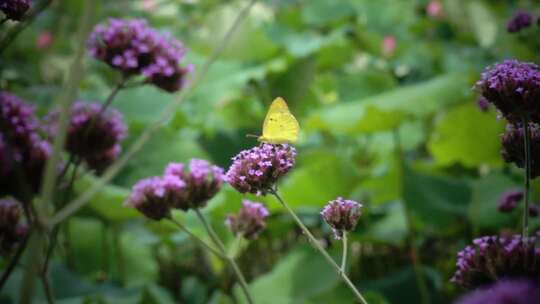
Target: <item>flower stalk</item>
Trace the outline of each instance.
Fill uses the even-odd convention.
[[[197,216],[207,231],[210,237],[215,244],[219,249],[221,253],[229,263],[233,269],[238,279],[241,288],[249,304],[253,304],[254,302],[251,295],[249,291],[248,285],[240,269],[235,261],[232,257],[227,255],[225,246],[211,226],[206,220],[204,216],[199,209],[194,209]]]
[[[342,269],[322,246],[319,241],[315,238],[309,230],[302,222],[296,214],[284,200],[280,196],[275,189],[271,189],[270,192],[285,208],[292,217],[314,247],[320,252],[327,261],[335,270],[337,274],[338,274],[351,290],[360,303],[367,304],[367,302],[365,299],[345,273]]]

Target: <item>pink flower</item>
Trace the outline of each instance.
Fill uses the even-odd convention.
[[[52,42],[53,44],[54,37],[50,32],[46,31],[40,33],[36,40],[36,47],[39,49],[45,49],[51,46]]]
[[[443,13],[443,8],[442,3],[438,0],[431,0],[426,7],[426,11],[429,16],[434,18],[436,19],[442,17]]]
[[[384,37],[381,48],[382,52],[385,57],[390,57],[394,55],[397,46],[397,42],[395,37],[391,35],[388,35]]]

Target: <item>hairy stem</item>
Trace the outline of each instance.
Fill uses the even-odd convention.
[[[347,236],[347,231],[345,231],[343,232],[342,241],[343,246],[342,251],[343,251],[342,256],[341,267],[341,271],[344,273],[346,273],[347,255],[348,248],[347,247],[348,243]]]
[[[61,210],[49,221],[48,225],[56,225],[75,213],[89,202],[91,198],[99,192],[108,182],[112,180],[136,153],[152,138],[153,134],[159,130],[163,126],[165,122],[169,121],[188,94],[193,93],[207,73],[209,69],[221,54],[229,42],[239,26],[254,5],[257,0],[250,0],[250,2],[241,10],[233,23],[221,41],[219,45],[205,63],[189,88],[182,90],[180,94],[174,102],[170,103],[159,118],[143,132],[117,161],[105,171],[95,185],[88,190]]]
[[[529,212],[530,196],[531,158],[531,145],[530,130],[528,125],[528,121],[527,117],[523,117],[522,121],[524,130],[524,146],[525,168],[525,188],[524,199],[525,201],[523,214],[522,229],[522,237],[527,238],[529,234]]]
[[[354,294],[357,299],[363,304],[367,304],[367,302],[352,282],[345,273],[329,254],[322,246],[319,241],[315,238],[309,230],[302,222],[296,214],[290,207],[279,195],[276,190],[271,190],[271,194],[281,203],[293,218],[303,232],[308,238],[312,245],[320,252],[330,265],[334,268],[337,273],[351,290]]]
[[[249,304],[253,304],[254,302],[251,295],[249,291],[248,285],[240,269],[235,261],[232,257],[227,256],[225,246],[211,226],[206,220],[202,214],[199,209],[194,209],[199,219],[207,231],[210,237],[215,244],[219,249],[223,256],[225,256],[227,260],[233,269],[237,277],[242,290]]]
[[[223,254],[212,247],[193,233],[186,227],[182,224],[171,217],[169,220],[186,233],[194,240],[214,254],[219,257],[223,259],[227,259],[227,256],[223,255]]]

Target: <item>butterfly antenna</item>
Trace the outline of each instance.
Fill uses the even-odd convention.
[[[259,138],[259,136],[257,135],[251,134],[247,134],[246,137],[249,138]]]

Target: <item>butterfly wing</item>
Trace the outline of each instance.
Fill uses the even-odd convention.
[[[259,141],[274,144],[293,143],[298,140],[299,130],[299,123],[289,110],[285,100],[278,96],[272,103],[264,121],[262,135],[259,139]]]

